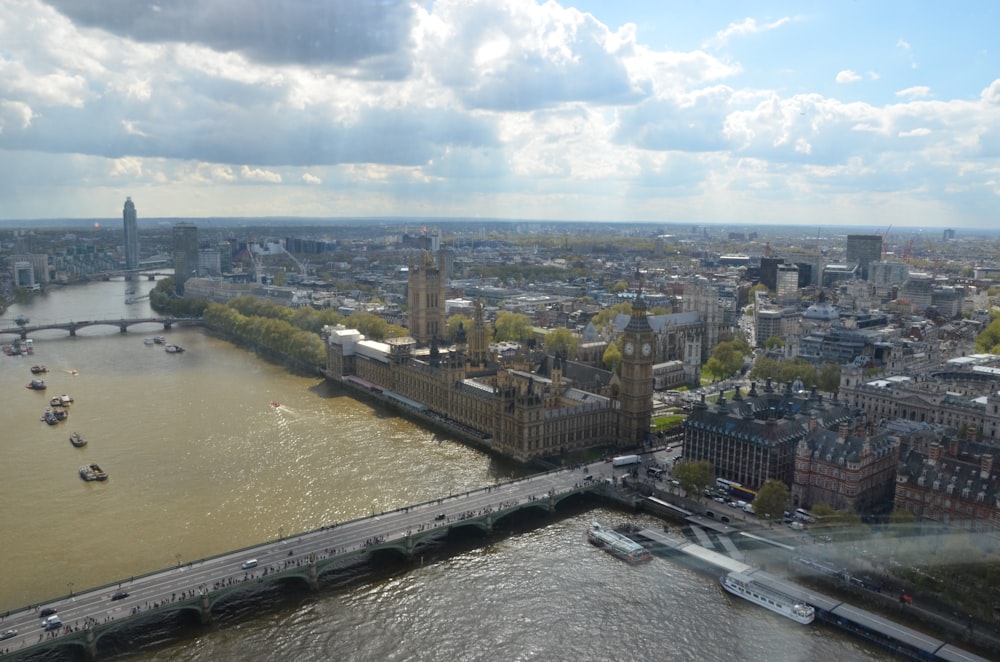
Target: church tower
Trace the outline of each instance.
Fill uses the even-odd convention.
[[[411,259],[409,264],[408,297],[409,332],[419,345],[428,346],[434,338],[442,341],[446,340],[447,328],[445,313],[445,271],[435,262],[433,252],[421,252],[418,265]]]
[[[620,401],[618,447],[629,448],[642,444],[646,441],[651,420],[653,381],[652,373],[654,333],[648,321],[646,303],[640,293],[633,302],[631,317],[622,334],[622,348],[623,356],[620,371],[619,402]]]

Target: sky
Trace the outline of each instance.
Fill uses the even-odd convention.
[[[708,223],[994,228],[1000,220],[1000,6],[996,1],[778,1],[568,0],[159,0],[0,0],[0,219],[120,218],[126,195],[134,199],[139,217],[437,217]]]

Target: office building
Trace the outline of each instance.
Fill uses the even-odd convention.
[[[124,231],[125,255],[125,264],[126,270],[130,271],[137,270],[139,266],[139,241],[136,208],[130,197],[126,198],[123,211]]]
[[[799,289],[799,270],[797,265],[790,265],[782,264],[776,266],[776,300],[779,305],[791,305],[796,303],[800,300]]]
[[[861,279],[868,280],[869,265],[882,259],[883,240],[881,235],[848,235],[846,246],[846,261],[850,264],[858,264]]]

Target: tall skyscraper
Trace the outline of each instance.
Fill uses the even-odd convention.
[[[133,202],[129,196],[125,202],[123,211],[124,229],[125,259],[126,269],[131,270],[136,270],[139,266],[139,241],[136,210]]]
[[[199,254],[198,245],[197,228],[193,223],[182,222],[173,226],[173,240],[175,293],[183,295],[185,282],[190,278],[198,275]]]
[[[867,280],[869,273],[869,264],[882,260],[883,239],[881,235],[856,235],[848,234],[846,248],[846,262],[858,265],[862,280]]]

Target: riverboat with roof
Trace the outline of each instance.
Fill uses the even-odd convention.
[[[731,572],[720,578],[721,584],[726,591],[756,604],[801,624],[811,624],[815,617],[815,608],[784,593],[771,586],[755,580],[747,572]]]

